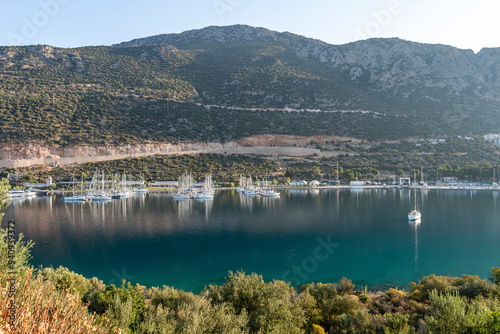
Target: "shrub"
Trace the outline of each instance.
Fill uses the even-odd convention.
[[[411,328],[408,323],[409,318],[409,314],[392,313],[388,313],[384,315],[385,322],[383,328],[385,334],[401,334],[410,333]]]
[[[85,295],[92,286],[89,280],[81,275],[71,271],[67,268],[61,266],[56,269],[52,268],[44,268],[39,271],[38,274],[41,275],[43,280],[52,282],[58,290],[63,290],[67,289],[71,293],[77,293],[81,296]]]
[[[32,241],[23,241],[24,237],[22,233],[17,234],[17,240],[14,241],[14,266],[12,269],[9,264],[9,251],[8,230],[0,228],[0,270],[24,270],[28,268],[28,263],[31,258],[31,254],[30,251],[34,244]]]
[[[55,333],[94,333],[98,334],[123,333],[118,329],[113,327],[105,317],[98,317],[88,314],[87,309],[81,302],[78,297],[71,294],[67,291],[57,289],[52,282],[44,281],[41,275],[34,277],[31,269],[18,272],[15,302],[17,308],[15,324],[15,333],[20,334]],[[3,271],[0,275],[0,306],[2,310],[7,310],[11,300],[8,293],[9,286],[7,280],[11,276]],[[0,332],[4,333],[11,332],[8,323],[7,312],[2,312],[0,316]]]
[[[467,302],[455,292],[449,292],[441,293],[436,290],[432,290],[429,295],[430,301],[430,313],[424,318],[425,326],[427,332],[436,333],[457,333],[468,325],[472,325],[474,322],[474,316],[473,312],[467,313]]]
[[[367,309],[363,308],[358,310],[354,313],[345,313],[335,317],[332,325],[329,330],[329,332],[340,333],[353,333],[372,332],[372,333],[376,331],[377,323],[373,321],[373,317],[369,314]]]
[[[315,324],[312,325],[312,330],[309,332],[312,334],[326,334],[325,330],[320,326]]]
[[[165,286],[161,289],[154,287],[150,288],[147,293],[150,299],[152,306],[156,307],[160,305],[166,309],[172,309],[177,310],[181,304],[187,304],[195,300],[195,296],[192,292],[187,292],[170,287]]]
[[[300,288],[300,292],[302,293],[306,292],[313,296],[317,303],[321,304],[337,295],[338,294],[336,285],[332,284],[318,283],[312,283],[305,285]]]
[[[351,295],[354,293],[354,289],[355,285],[351,283],[353,282],[345,277],[343,277],[338,283],[337,285],[337,289],[338,293],[343,294]]]
[[[148,307],[145,311],[144,315],[144,319],[138,326],[136,332],[139,334],[176,334],[176,322],[170,318],[170,313],[168,309],[164,309],[161,305],[155,306],[157,307],[152,306]]]
[[[305,327],[306,330],[315,332],[314,326],[323,323],[323,317],[321,311],[318,307],[318,304],[313,296],[306,291],[299,293],[298,302],[303,310],[304,310],[307,321]],[[318,330],[320,329],[315,329]]]
[[[489,278],[490,281],[495,284],[499,285],[500,283],[500,267],[493,267],[492,269],[491,267],[491,272]]]
[[[458,291],[461,296],[464,296],[470,299],[476,298],[477,296],[490,297],[498,294],[498,286],[494,284],[482,279],[477,276],[464,275],[460,278],[457,278],[454,283],[454,287],[452,287],[452,290]]]
[[[356,296],[348,295],[337,295],[325,304],[328,308],[328,315],[338,315],[347,314],[356,315],[357,311],[363,307],[363,305]]]
[[[106,286],[105,290],[91,291],[87,292],[82,299],[88,306],[89,311],[94,312],[101,315],[106,314],[110,316],[114,324],[123,329],[136,329],[138,325],[142,320],[145,307],[144,297],[141,291],[132,287],[129,282],[125,288],[125,279],[122,283],[121,288],[116,288],[115,285]]]
[[[369,296],[365,294],[360,294],[358,297],[361,302],[364,303],[368,302],[369,300]]]
[[[251,331],[256,332],[266,332],[300,333],[306,321],[305,313],[300,304],[300,300],[289,283],[277,280],[267,283],[263,281],[262,276],[254,274],[246,276],[244,272],[238,272],[234,274],[231,271],[229,277],[222,286],[210,286],[207,292],[208,296],[214,303],[219,304],[226,303],[234,309],[237,314],[248,314],[248,325]]]
[[[493,334],[500,333],[500,310],[496,310],[489,313],[485,316],[484,322],[477,323],[469,327],[469,332],[475,334]]]
[[[410,283],[410,292],[414,297],[417,296],[420,301],[428,301],[430,293],[435,290],[438,292],[443,292],[449,289],[452,285],[455,279],[454,277],[448,276],[437,276],[433,274],[428,276],[424,276],[420,282],[416,285],[414,282]],[[418,295],[413,293],[418,290]]]

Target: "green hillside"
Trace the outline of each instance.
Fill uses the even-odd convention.
[[[244,26],[211,27],[175,35],[160,35],[117,45],[68,49],[46,46],[0,47],[0,143],[32,142],[62,145],[123,144],[127,143],[208,141],[226,142],[257,134],[324,135],[350,136],[373,140],[449,134],[481,134],[498,131],[500,123],[500,90],[496,82],[495,66],[500,60],[495,49],[470,55],[469,51],[445,46],[419,44],[395,39],[376,39],[336,46],[288,33],[280,33]]]

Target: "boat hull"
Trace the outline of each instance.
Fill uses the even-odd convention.
[[[408,221],[413,221],[420,220],[421,218],[421,213],[418,211],[415,210],[411,211],[408,215]]]

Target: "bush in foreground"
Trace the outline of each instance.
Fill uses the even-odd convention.
[[[98,334],[119,333],[124,333],[112,325],[107,318],[89,314],[86,306],[82,304],[78,296],[72,294],[65,290],[58,290],[51,282],[45,282],[41,276],[33,277],[33,271],[28,269],[15,274],[17,285],[14,299],[9,296],[11,274],[4,271],[0,273],[0,309],[4,311],[0,315],[0,332],[5,333],[29,334],[48,333],[94,333]],[[13,327],[9,323],[10,319],[6,311],[13,300],[16,308],[16,316]]]

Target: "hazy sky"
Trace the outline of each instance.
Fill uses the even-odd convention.
[[[63,47],[71,47],[91,45],[108,45],[137,38],[166,33],[174,33],[215,25],[247,24],[279,31],[286,31],[336,44],[340,44],[372,37],[398,37],[417,42],[446,44],[477,51],[484,47],[500,47],[500,0],[350,0],[196,0],[119,0],[23,0],[19,1],[3,1],[0,14],[0,45],[46,44]]]

